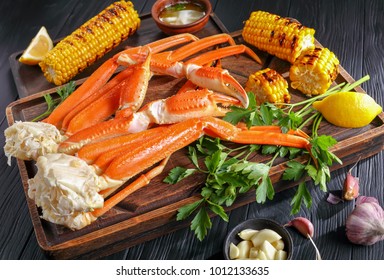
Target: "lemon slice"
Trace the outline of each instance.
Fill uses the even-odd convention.
[[[382,112],[382,107],[376,103],[374,99],[367,94],[356,92],[338,92],[340,93],[335,93],[324,98],[323,100],[314,102],[313,107],[321,113],[327,121],[337,126],[351,128],[356,128],[368,125],[376,116]]]
[[[46,28],[43,26],[32,40],[28,47],[27,48],[19,59],[20,62],[26,64],[31,65],[35,65],[42,61],[47,52],[53,48],[53,43],[50,37],[47,32]]]

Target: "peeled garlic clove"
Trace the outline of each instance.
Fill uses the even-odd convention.
[[[265,254],[268,260],[273,260],[277,251],[271,244],[271,243],[266,240],[261,244],[260,250],[262,250]]]
[[[260,250],[258,250],[257,257],[258,259],[263,260],[268,260],[268,259],[264,251]]]
[[[282,239],[282,238],[278,233],[273,230],[269,229],[263,229],[261,230],[252,236],[251,240],[253,244],[254,247],[259,247],[265,240],[271,243],[276,241]]]
[[[238,236],[243,240],[250,240],[254,234],[258,232],[258,230],[250,229],[246,229],[242,230],[242,231],[238,233]]]
[[[250,257],[249,256],[249,252],[252,247],[252,243],[249,241],[243,240],[245,241],[241,241],[237,246],[239,250],[239,254],[238,258],[242,259]]]
[[[252,247],[249,252],[249,257],[250,259],[254,259],[258,258],[258,251],[259,251],[256,247]]]
[[[362,197],[356,204],[356,206],[347,219],[346,224],[346,234],[348,239],[353,243],[363,245],[372,245],[379,241],[384,240],[384,211],[382,207],[378,204],[376,199],[367,197]]]
[[[281,238],[280,240],[278,240],[274,242],[270,243],[277,249],[275,250],[283,250],[285,246],[284,242]]]
[[[287,259],[287,255],[288,255],[286,251],[282,250],[278,250],[275,254],[274,259],[277,260],[285,260]]]
[[[240,254],[240,250],[239,249],[234,243],[230,243],[229,254],[230,259],[234,259],[238,258]]]

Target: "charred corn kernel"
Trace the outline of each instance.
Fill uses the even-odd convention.
[[[119,1],[110,5],[100,13],[85,23],[71,34],[59,42],[52,50],[48,52],[43,61],[39,64],[47,80],[57,85],[61,85],[69,81],[76,75],[119,44],[138,29],[140,25],[140,19],[136,10],[130,1]]]
[[[326,92],[336,78],[339,72],[339,61],[334,53],[326,48],[316,48],[307,50],[301,54],[294,64],[290,67],[290,73],[291,87],[299,90],[306,95],[318,95]]]
[[[245,41],[261,50],[287,61],[293,64],[303,50],[314,47],[314,36],[315,30],[311,28],[306,27],[301,24],[294,22],[290,19],[281,17],[280,16],[263,11],[256,11],[251,13],[250,18],[245,23],[242,34]]]
[[[265,102],[274,103],[289,103],[291,98],[291,97],[288,91],[288,82],[276,71],[267,67],[266,69],[260,70],[250,75],[246,84],[245,89],[248,92],[253,92],[256,98],[257,105],[259,105]]]

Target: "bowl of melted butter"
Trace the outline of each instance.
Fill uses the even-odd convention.
[[[171,35],[185,33],[194,33],[202,29],[207,24],[212,8],[209,0],[192,0],[188,1],[184,0],[158,0],[152,7],[151,13],[154,20],[159,28],[168,35]]]

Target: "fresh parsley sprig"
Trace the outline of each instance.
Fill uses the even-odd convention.
[[[291,210],[291,214],[297,214],[300,210],[302,203],[308,208],[310,208],[312,204],[311,196],[307,188],[307,184],[304,177],[310,177],[316,186],[317,184],[323,192],[327,192],[327,184],[331,179],[329,167],[333,165],[333,162],[342,163],[340,159],[328,150],[338,142],[331,136],[322,135],[320,136],[316,136],[310,140],[311,144],[311,156],[305,164],[302,163],[296,160],[292,160],[286,163],[287,168],[284,171],[282,178],[284,180],[291,180],[300,182],[291,203],[292,208]],[[316,162],[313,162],[315,158]]]
[[[62,103],[75,89],[75,82],[72,81],[67,84],[57,89],[57,91],[56,91],[60,98],[59,100],[54,100],[50,94],[47,94],[43,96],[47,105],[47,110],[43,113],[31,120],[33,122],[38,121],[50,115],[54,109]]]
[[[164,182],[173,184],[197,172],[205,173],[206,177],[205,183],[201,190],[201,199],[191,204],[186,205],[178,209],[177,220],[183,220],[195,213],[195,215],[191,222],[191,228],[195,233],[199,240],[203,240],[212,225],[209,216],[210,211],[220,216],[224,221],[228,221],[228,217],[223,207],[227,207],[232,205],[240,194],[248,192],[253,188],[255,192],[255,200],[259,203],[264,203],[267,199],[272,200],[275,193],[269,174],[270,169],[275,159],[280,155],[285,155],[293,157],[297,154],[300,149],[264,145],[244,145],[233,149],[229,148],[222,144],[218,138],[202,137],[197,141],[196,146],[189,146],[189,157],[196,168],[191,168],[177,167],[171,170],[169,174],[164,180]],[[252,162],[248,160],[249,156],[258,151],[265,155],[272,155],[271,159],[265,163]]]

